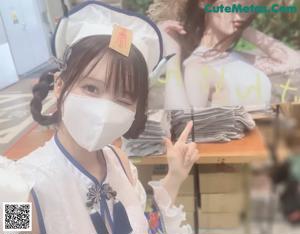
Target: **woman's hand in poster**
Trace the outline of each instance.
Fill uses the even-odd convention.
[[[174,53],[178,54],[180,51],[180,45],[178,41],[178,39],[179,35],[183,35],[187,33],[186,32],[180,22],[172,20],[166,20],[168,21],[163,21],[158,24],[158,26],[162,34],[164,42],[165,52],[166,54],[170,54]]]

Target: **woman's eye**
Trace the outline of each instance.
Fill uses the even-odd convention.
[[[116,100],[117,102],[126,106],[130,106],[134,104],[134,101],[129,98],[128,98],[122,97],[124,98],[119,98]]]
[[[84,91],[90,93],[90,94],[94,94],[94,95],[99,93],[99,92],[98,88],[93,85],[86,85],[84,86],[83,87]]]

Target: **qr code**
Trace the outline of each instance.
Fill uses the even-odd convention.
[[[4,201],[3,206],[3,231],[31,231],[32,229],[32,206],[31,202],[9,202],[5,203]]]

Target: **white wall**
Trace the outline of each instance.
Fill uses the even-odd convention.
[[[1,59],[0,66],[0,89],[2,89],[18,81],[18,77],[16,72],[15,67],[7,41],[4,29],[1,17],[0,18],[0,61]]]
[[[1,14],[0,17],[0,45],[6,43],[7,41],[5,33],[3,26],[2,19],[1,18]]]
[[[1,60],[0,67],[0,89],[2,89],[18,81],[18,76],[16,72],[15,67],[10,51],[8,43],[4,43],[0,45],[0,56]]]
[[[43,9],[40,0],[21,0],[23,1],[15,0],[4,1],[0,0],[0,5],[2,18],[11,52],[14,60],[16,69],[18,74],[22,75],[35,69],[39,66],[46,64],[50,57],[50,47],[49,32],[45,27],[45,18],[43,18],[42,13]]]

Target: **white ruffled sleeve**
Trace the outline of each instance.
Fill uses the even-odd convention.
[[[192,229],[190,225],[182,225],[182,222],[186,220],[186,214],[183,210],[183,205],[178,206],[178,207],[172,204],[171,198],[168,193],[163,186],[162,186],[160,181],[150,181],[148,184],[153,188],[154,194],[154,198],[159,209],[163,217],[163,219],[167,233],[168,234],[193,234]]]
[[[162,185],[160,181],[150,181],[148,184],[152,187],[154,194],[154,198],[162,216],[163,216],[163,220],[166,230],[167,234],[194,234],[190,225],[182,225],[182,222],[186,220],[186,215],[183,209],[183,204],[178,207],[172,204],[171,198],[168,193]],[[134,182],[133,186],[137,194],[145,211],[146,205],[146,193],[141,183],[138,178],[137,168],[130,162],[130,166]]]

